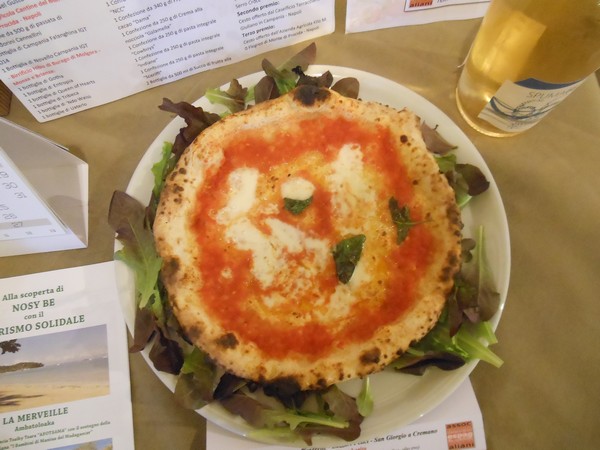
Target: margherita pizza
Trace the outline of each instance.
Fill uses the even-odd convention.
[[[300,389],[315,389],[380,370],[431,329],[439,317],[460,265],[461,218],[452,190],[423,141],[419,118],[408,110],[398,111],[383,105],[347,98],[325,88],[302,86],[287,94],[224,118],[202,132],[186,150],[165,183],[153,228],[157,249],[164,262],[161,275],[176,316],[188,338],[230,373],[262,383],[291,382]]]

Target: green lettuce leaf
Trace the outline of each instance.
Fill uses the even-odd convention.
[[[194,346],[192,351],[184,358],[177,381],[175,391],[175,399],[185,408],[197,410],[214,400],[214,394],[218,381],[218,372],[215,365],[209,359],[206,354]]]
[[[211,88],[206,90],[205,95],[208,100],[213,104],[219,104],[224,106],[228,109],[229,113],[233,113],[241,111],[245,109],[248,89],[242,86],[237,79],[233,79],[230,83],[228,90],[224,91],[219,88]]]
[[[361,390],[356,400],[357,407],[359,412],[361,416],[366,417],[370,416],[373,410],[374,406],[374,402],[371,391],[370,386],[370,377],[366,376],[363,380]]]
[[[500,296],[495,287],[492,274],[487,262],[485,251],[485,241],[484,228],[480,225],[478,229],[476,243],[470,261],[463,263],[456,285],[456,296],[457,304],[459,308],[471,322],[475,323],[488,321],[493,317],[499,308],[500,300]]]
[[[448,153],[440,156],[434,155],[438,164],[439,169],[446,177],[451,187],[453,188],[458,206],[462,208],[474,197],[483,193],[489,188],[490,183],[478,167],[470,164],[461,164],[457,162],[456,155]]]
[[[299,77],[294,69],[298,68],[302,71],[306,71],[309,65],[314,63],[316,56],[316,45],[312,43],[276,68],[269,60],[263,59],[262,64],[262,68],[266,75],[273,79],[278,90],[279,95],[283,95],[296,87],[296,83]]]
[[[444,311],[440,319],[429,333],[421,340],[411,346],[409,350],[389,366],[399,370],[410,365],[408,363],[415,355],[448,354],[454,355],[466,362],[478,359],[486,362],[496,367],[500,367],[504,362],[488,346],[497,342],[489,323],[469,324],[463,324],[455,335],[451,336],[447,311]]]
[[[498,367],[502,365],[502,360],[488,347],[498,342],[489,321],[499,309],[500,297],[495,288],[485,257],[485,244],[483,227],[479,227],[476,241],[469,239],[463,240],[461,271],[456,275],[454,288],[438,321],[431,331],[422,339],[410,347],[408,351],[390,365],[396,369],[409,373],[421,374],[427,366],[433,365],[448,371],[461,365],[459,358],[464,362],[479,359]]]
[[[117,238],[124,247],[115,254],[117,259],[126,263],[134,272],[138,307],[143,308],[150,304],[157,317],[162,318],[162,298],[157,283],[162,261],[155,249],[153,236],[149,225],[146,219],[146,209],[140,202],[122,191],[115,191],[110,204],[108,222],[117,234]]]

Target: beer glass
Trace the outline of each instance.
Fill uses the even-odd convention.
[[[513,135],[525,131],[536,124],[591,74],[600,67],[600,0],[492,0],[469,52],[460,76],[456,92],[457,105],[463,117],[475,129],[487,135],[500,137]]]

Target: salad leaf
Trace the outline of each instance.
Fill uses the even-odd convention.
[[[329,70],[318,76],[311,76],[307,75],[298,67],[293,70],[299,77],[295,86],[310,85],[320,87],[330,88],[333,90],[346,97],[357,99],[359,91],[359,83],[357,79],[352,77],[346,77],[339,80],[333,85],[333,76]]]
[[[420,341],[412,345],[408,351],[390,365],[398,371],[414,363],[414,355],[429,356],[429,363],[436,363],[439,367],[440,356],[447,354],[454,355],[466,362],[477,359],[484,361],[496,367],[500,367],[504,362],[487,346],[497,342],[488,323],[470,324],[463,324],[455,335],[451,336],[448,320],[448,314],[445,310],[440,319],[429,333]],[[442,357],[454,364],[460,363],[456,358]],[[423,359],[419,362],[426,367],[425,360]]]
[[[148,344],[158,330],[155,316],[149,308],[144,308],[136,310],[133,335],[133,341],[129,349],[131,353],[142,351]]]
[[[396,199],[392,197],[388,200],[388,204],[392,220],[397,229],[397,244],[401,244],[406,239],[411,228],[416,225],[423,222],[416,222],[411,220],[409,208],[405,206],[400,207]]]
[[[232,395],[221,400],[223,407],[232,413],[240,416],[258,430],[250,434],[255,437],[277,437],[278,439],[292,441],[300,437],[310,445],[312,436],[317,433],[326,434],[337,434],[336,431],[348,428],[351,424],[346,420],[328,412],[324,409],[315,412],[297,409],[282,408],[267,404],[243,392],[237,392]]]
[[[318,76],[313,76],[307,75],[298,67],[291,70],[298,75],[298,79],[295,86],[309,85],[328,88],[332,85],[333,81],[333,76],[330,71],[327,71]]]
[[[494,315],[498,309],[500,302],[500,296],[494,286],[492,275],[487,262],[485,254],[485,241],[484,230],[482,226],[478,228],[477,239],[472,258],[468,263],[464,263],[462,267],[456,289],[456,297],[459,308],[472,323],[489,321]]]
[[[162,149],[162,157],[158,162],[154,164],[151,170],[154,177],[154,184],[152,192],[156,198],[158,197],[162,191],[167,174],[171,172],[176,163],[176,158],[173,157],[172,151],[173,147],[172,143],[164,142]]]
[[[173,145],[168,142],[164,142],[162,149],[162,156],[160,160],[153,165],[151,169],[154,179],[154,184],[151,195],[151,198],[146,209],[146,216],[147,223],[152,224],[155,216],[158,205],[160,194],[162,191],[167,174],[171,172],[177,162],[177,158],[172,153]]]
[[[249,384],[249,381],[227,372],[224,372],[220,377],[217,385],[213,393],[214,400],[219,400],[231,396],[231,395]]]
[[[291,58],[278,67],[275,67],[268,59],[263,59],[262,64],[262,68],[266,75],[273,78],[280,95],[287,93],[295,87],[298,76],[294,69],[298,68],[302,71],[306,71],[309,65],[314,63],[316,56],[316,45],[313,43],[306,47]]]
[[[458,206],[462,208],[475,196],[479,195],[487,190],[490,184],[480,169],[473,165],[469,164],[458,164],[455,154],[446,154],[442,156],[435,156],[440,170],[446,177],[451,187],[453,188]]]
[[[327,404],[328,409],[335,415],[343,419],[350,421],[356,421],[354,420],[362,421],[362,417],[359,412],[355,399],[338,388],[337,385],[331,385],[326,391],[322,393],[322,398]]]
[[[240,392],[237,392],[230,396],[220,400],[221,405],[230,412],[241,417],[252,426],[258,428],[266,427],[268,422],[267,419],[263,413],[267,408],[264,404],[253,398]]]
[[[349,282],[352,276],[356,266],[359,262],[363,247],[366,240],[366,236],[362,234],[346,238],[336,244],[336,245],[332,251],[336,269],[336,271],[339,281],[345,284]]]
[[[220,104],[226,107],[229,111],[231,113],[242,111],[246,108],[246,98],[248,90],[247,88],[242,87],[237,79],[233,79],[230,83],[228,90],[224,91],[218,88],[207,89],[205,93],[206,98],[213,104]]]
[[[329,429],[328,434],[339,437],[347,441],[351,441],[357,439],[361,433],[361,424],[364,419],[359,412],[357,403],[355,399],[342,391],[336,385],[332,385],[321,395],[326,403],[327,407],[335,416],[348,421],[348,427],[341,429]],[[319,428],[313,427],[309,432],[316,433],[320,432]]]
[[[479,227],[477,240],[465,239],[462,244],[462,267],[460,272],[456,275],[454,289],[447,301],[446,306],[440,318],[432,330],[421,340],[413,345],[390,366],[407,373],[423,373],[427,366],[434,365],[446,370],[454,365],[457,367],[461,366],[459,359],[465,362],[476,359],[485,361],[497,367],[502,366],[502,361],[488,346],[498,342],[489,321],[498,310],[500,298],[494,287],[485,257],[485,247],[483,227]]]
[[[258,104],[265,101],[273,99],[278,97],[279,95],[276,84],[273,77],[267,76],[263,76],[259,81],[254,87],[251,91],[252,95],[252,100],[254,100],[255,104]]]
[[[177,135],[173,144],[173,153],[178,158],[194,139],[206,128],[221,119],[220,115],[214,113],[206,112],[200,107],[196,107],[189,103],[185,102],[174,103],[167,98],[163,98],[163,103],[159,105],[159,109],[177,114],[186,121],[186,127],[181,128],[179,134]]]
[[[411,347],[406,353],[392,363],[391,367],[401,372],[414,375],[423,375],[429,367],[434,366],[442,370],[454,370],[464,365],[465,361],[462,357],[446,351],[434,351],[430,350],[424,351],[419,351]]]
[[[440,156],[435,156],[436,161],[440,170],[440,172],[445,173],[450,172],[454,170],[457,162],[456,155],[454,154],[447,154]]]
[[[468,187],[467,192],[470,196],[476,196],[484,192],[488,189],[490,184],[479,168],[470,164],[463,164],[457,163],[455,169],[462,177],[465,181]]]
[[[292,90],[296,85],[297,75],[292,70],[288,69],[279,69],[274,66],[271,62],[266,59],[264,59],[262,63],[262,67],[265,73],[274,80],[275,84],[280,95],[284,94]]]
[[[299,215],[301,213],[312,203],[313,198],[312,196],[304,200],[300,200],[288,198],[284,198],[284,208],[291,213],[295,215]]]
[[[316,43],[311,43],[296,54],[290,58],[279,67],[280,70],[285,71],[290,71],[295,68],[299,67],[302,71],[306,71],[310,65],[314,63],[316,59]]]
[[[434,128],[429,127],[425,122],[422,122],[420,127],[426,147],[430,152],[440,155],[445,155],[450,151],[457,148],[457,146],[448,142],[439,134],[437,130],[437,126]]]
[[[149,357],[153,363],[154,367],[159,371],[160,371],[172,374],[179,374],[184,360],[183,357],[183,353],[178,343],[168,338],[159,329],[158,339],[156,339],[149,353]]]
[[[351,98],[357,99],[359,94],[359,82],[356,78],[350,77],[346,77],[337,81],[331,88],[333,90],[346,97]]]
[[[162,301],[157,282],[162,262],[155,249],[153,236],[149,225],[146,220],[145,207],[135,199],[122,191],[115,191],[110,204],[108,221],[117,234],[117,239],[123,244],[123,248],[115,253],[117,259],[123,261],[134,271],[137,296],[138,308],[144,308],[148,304],[157,306],[153,310],[158,318],[162,317]]]
[[[289,410],[282,411],[274,410],[266,410],[264,414],[268,427],[272,427],[279,423],[284,422],[288,424],[291,430],[295,430],[299,426],[308,424],[313,425],[318,425],[335,428],[347,428],[349,424],[346,420],[337,419],[333,416],[322,414]]]
[[[175,399],[182,405],[187,408],[197,410],[214,400],[213,394],[218,381],[217,370],[214,364],[210,361],[205,353],[194,347],[192,351],[184,358],[177,381],[175,389]]]
[[[356,400],[358,411],[362,417],[368,417],[372,413],[374,406],[374,402],[371,391],[370,386],[370,377],[366,376],[363,380],[361,390]]]

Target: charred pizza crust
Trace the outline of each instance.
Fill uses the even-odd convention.
[[[439,318],[460,262],[460,214],[452,191],[422,139],[419,117],[407,110],[398,111],[380,104],[346,98],[328,89],[303,86],[281,97],[224,118],[204,131],[186,150],[165,183],[153,228],[157,250],[163,259],[162,278],[176,316],[189,339],[225,369],[238,376],[264,383],[289,382],[301,389],[323,388],[333,383],[379,371],[428,332]],[[366,238],[362,254],[350,281],[342,284],[337,278],[331,250],[340,239],[362,233]],[[409,209],[412,222],[406,238],[400,243],[387,205],[391,197]],[[285,209],[283,198],[295,196],[313,201],[303,212],[294,215]]]

